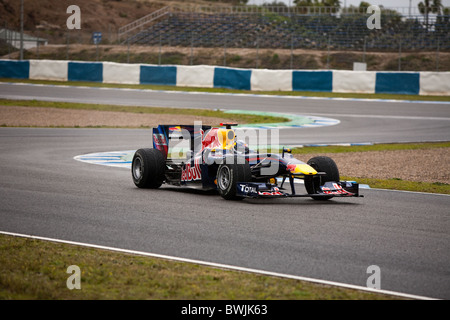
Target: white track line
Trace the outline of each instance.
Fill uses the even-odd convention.
[[[330,281],[311,278],[292,275],[242,267],[190,259],[158,254],[132,250],[123,249],[105,246],[57,239],[37,236],[14,233],[4,231],[0,231],[0,234],[46,241],[68,244],[73,245],[117,252],[144,256],[194,264],[243,272],[253,273],[275,277],[285,278],[295,280],[303,281],[325,285],[334,286],[350,289],[357,290],[379,294],[391,295],[410,299],[425,300],[436,300],[438,299],[428,297],[390,291],[374,289],[361,286],[354,285]]]

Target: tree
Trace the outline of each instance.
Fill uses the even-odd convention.
[[[246,5],[248,1],[249,0],[208,0],[206,1],[215,2],[220,2],[231,3],[233,5]]]
[[[284,2],[280,1],[273,1],[270,3],[266,3],[266,2],[261,6],[266,7],[271,7],[269,6],[276,7],[287,7],[287,6]]]
[[[305,6],[322,7],[322,6],[329,7],[340,7],[340,0],[294,0],[294,3],[299,7]]]
[[[334,8],[330,10],[334,12],[339,8],[340,8],[340,0],[294,0],[294,4],[295,3],[297,7],[323,7]]]
[[[426,28],[428,29],[429,23],[429,15],[430,13],[441,14],[441,10],[443,6],[441,0],[423,0],[425,1],[419,3],[418,6],[420,13],[424,15]]]
[[[444,37],[450,33],[450,8],[444,8],[442,14],[438,14],[435,25],[435,31],[436,35],[440,38]]]
[[[310,6],[314,6],[314,4],[312,0],[294,0],[295,5],[299,7]]]
[[[331,10],[328,12],[332,12],[335,13],[339,11],[340,5],[340,0],[322,0],[322,6],[330,8],[327,10]]]
[[[359,9],[363,12],[365,12],[363,13],[367,12],[367,8],[371,6],[371,4],[367,2],[363,1],[361,1],[359,5]]]
[[[329,7],[333,7],[340,8],[340,0],[322,0],[323,7],[324,6]]]
[[[294,4],[298,7],[300,7],[300,13],[304,14],[308,12],[307,8],[303,8],[306,7],[311,7],[315,6],[315,2],[314,4],[312,0],[294,0]],[[317,2],[317,0],[314,1]]]

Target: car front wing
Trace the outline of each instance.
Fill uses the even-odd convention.
[[[275,185],[267,183],[248,182],[244,183],[237,182],[236,186],[237,190],[236,191],[237,196],[252,198],[266,198],[289,197],[312,197],[310,196],[319,197],[331,197],[329,196],[338,197],[364,197],[359,194],[359,184],[351,181],[341,181],[339,182],[327,182],[321,187],[319,192],[312,194],[296,194],[293,188],[291,193],[286,192]]]

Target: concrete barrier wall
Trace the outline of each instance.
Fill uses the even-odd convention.
[[[332,82],[333,92],[350,93],[375,93],[376,83],[376,72],[357,71],[337,70],[333,72],[333,77]]]
[[[0,60],[0,77],[3,78],[9,78],[28,79],[29,77],[30,65],[29,61],[2,60]]]
[[[245,69],[238,69],[219,67],[215,67],[214,76],[214,88],[223,88],[243,90],[251,90],[251,77],[252,71]]]
[[[132,84],[140,84],[140,66],[136,64],[125,64],[109,62],[103,62],[103,82],[106,83]]]
[[[330,70],[285,70],[245,69],[210,66],[184,66],[136,64],[127,64],[107,62],[89,62],[46,60],[27,60],[23,61],[9,60],[0,60],[0,78],[9,78],[70,81],[91,81],[109,83],[165,85],[191,87],[222,88],[258,91],[311,91],[357,93],[380,93],[426,95],[450,95],[450,72],[386,72],[364,71]]]
[[[257,69],[253,69],[251,75],[251,90],[258,91],[292,91],[293,87],[293,79],[291,70],[277,70]]]
[[[176,85],[184,87],[193,87],[214,88],[214,76],[215,66],[210,66],[200,65],[198,66],[177,66],[177,76]]]
[[[410,73],[402,72],[377,72],[376,75],[375,93],[385,93],[390,94],[394,93],[403,94],[419,94],[420,88],[420,73],[416,72],[408,72]]]
[[[293,91],[318,91],[331,92],[333,83],[332,82],[333,71],[311,71],[293,71]]]
[[[68,81],[68,61],[40,60],[30,60],[29,79],[42,80]]]
[[[103,82],[103,63],[99,62],[93,63],[95,62],[74,62],[68,61],[68,81],[86,81],[99,82]]]
[[[450,72],[420,72],[420,90],[419,94],[424,95],[450,95]]]
[[[140,65],[140,83],[143,84],[164,85],[177,86],[177,66],[166,66],[144,65]]]

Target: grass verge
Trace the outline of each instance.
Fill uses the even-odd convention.
[[[327,146],[304,147],[302,148],[293,148],[292,151],[293,154],[305,154],[328,153],[340,153],[359,152],[382,151],[409,150],[420,150],[438,148],[450,148],[450,142],[426,142],[422,143],[396,143],[378,144],[368,145],[346,146],[333,145]]]
[[[301,281],[242,272],[226,270],[188,263],[180,262],[65,244],[0,234],[0,288],[0,299],[38,299],[42,300],[57,299],[97,300],[102,299],[115,300],[136,299],[175,300],[184,299],[219,300],[263,300],[267,299],[288,300],[357,300],[400,299],[398,297]],[[66,285],[69,275],[66,269],[72,265],[79,266],[81,273],[81,289],[69,290]]]
[[[200,109],[174,108],[162,107],[150,107],[128,106],[101,104],[72,103],[66,102],[58,102],[31,100],[18,100],[0,99],[0,106],[42,107],[49,108],[85,110],[121,112],[144,114],[162,114],[185,115],[208,117],[213,117],[227,119],[243,124],[271,123],[284,122],[289,121],[288,118],[265,115],[242,114],[226,113],[220,110]]]
[[[25,79],[12,79],[0,78],[0,82],[25,83],[37,84],[54,85],[84,86],[91,87],[120,88],[139,89],[173,91],[200,92],[221,93],[243,93],[265,95],[295,96],[302,97],[342,98],[363,99],[375,99],[398,100],[436,101],[450,101],[450,96],[428,96],[418,95],[396,94],[374,94],[352,93],[321,92],[299,91],[255,91],[237,90],[221,88],[210,88],[184,87],[157,85],[139,85],[117,84],[110,84],[95,82],[89,82],[73,81],[69,82],[59,81],[35,80]]]
[[[443,183],[437,182],[432,183],[424,182],[419,182],[403,180],[398,178],[386,179],[378,179],[358,177],[341,176],[341,180],[348,181],[356,181],[361,184],[368,184],[371,188],[380,189],[398,190],[402,191],[423,192],[427,193],[450,194],[450,184]]]

